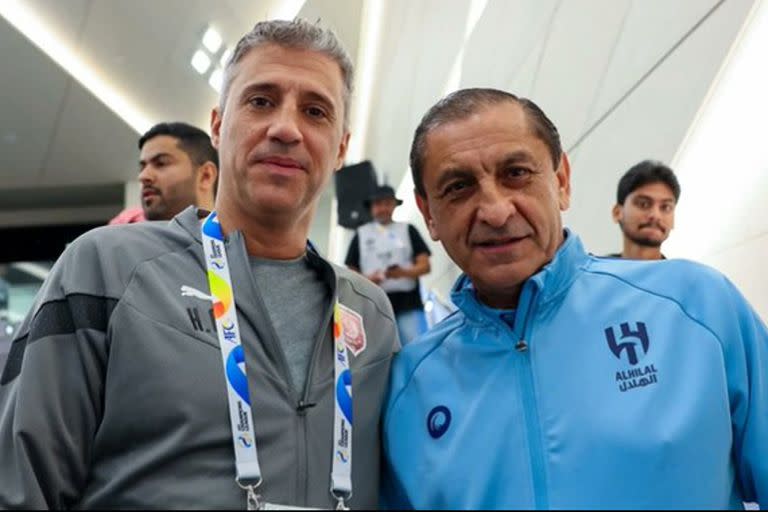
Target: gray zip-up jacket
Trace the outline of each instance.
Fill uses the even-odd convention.
[[[98,228],[71,244],[56,264],[14,340],[0,383],[0,508],[245,508],[245,494],[235,483],[235,461],[222,362],[210,308],[200,232],[199,213],[190,207],[169,223],[149,223]],[[329,493],[334,420],[332,306],[322,313],[327,318],[315,344],[305,390],[293,390],[287,363],[255,286],[241,233],[235,231],[226,242],[246,358],[258,450],[264,481],[259,491],[270,502],[297,506],[332,507],[336,504]],[[392,356],[399,346],[392,310],[384,292],[361,276],[331,264],[310,251],[308,257],[340,302],[362,315],[367,341],[365,350],[349,359],[353,380],[354,417],[351,508],[376,508],[378,501],[380,438],[379,418]]]

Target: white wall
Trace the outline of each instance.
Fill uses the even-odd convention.
[[[460,86],[500,87],[533,99],[546,111],[560,130],[564,146],[571,151],[573,191],[572,205],[564,221],[581,236],[588,250],[600,255],[618,250],[621,244],[621,235],[610,215],[618,179],[631,165],[646,158],[673,161],[754,4],[753,0],[735,0],[723,3],[698,0],[681,0],[672,7],[665,0],[505,1],[489,0],[476,26],[464,46]],[[407,168],[406,158],[415,123],[437,98],[435,91],[443,89],[447,76],[429,69],[439,63],[443,72],[451,60],[443,54],[423,56],[421,69],[434,77],[431,87],[409,96],[403,92],[389,103],[381,102],[373,117],[408,118],[412,125],[402,129],[371,130],[372,145],[379,137],[387,141],[372,158],[389,170]],[[458,271],[437,244],[432,258],[433,270],[423,281],[446,296]],[[458,46],[463,23],[447,17],[437,24],[443,32],[450,32]],[[427,231],[415,207],[404,204],[400,218],[412,221],[426,237]],[[384,52],[385,62],[402,60],[405,49]],[[684,184],[682,211],[694,193],[694,185]],[[413,186],[404,179],[399,195],[407,200]],[[418,45],[404,37],[408,52],[417,52]],[[378,82],[390,80],[392,73],[385,73]],[[453,47],[446,50],[448,57],[457,54]],[[702,261],[704,251],[691,256]],[[510,30],[499,30],[501,24],[509,24]]]
[[[764,319],[768,319],[768,271],[766,267],[768,252],[768,159],[765,149],[768,138],[765,122],[768,117],[768,69],[765,58],[765,50],[768,46],[768,2],[764,0],[756,4],[690,131],[673,164],[680,178],[682,193],[676,220],[676,228],[666,247],[668,255],[694,259],[711,265],[722,271],[740,288]]]

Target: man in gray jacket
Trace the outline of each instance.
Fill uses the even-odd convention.
[[[379,475],[379,414],[393,352],[399,347],[393,315],[385,293],[361,276],[327,262],[307,246],[307,234],[319,197],[333,172],[342,166],[349,138],[348,122],[352,77],[351,61],[331,32],[302,21],[261,22],[240,40],[226,68],[220,104],[212,111],[212,140],[220,155],[220,182],[215,214],[189,208],[166,224],[146,223],[96,229],[71,244],[54,267],[14,341],[0,381],[0,508],[254,508],[270,504],[306,507],[377,507]]]

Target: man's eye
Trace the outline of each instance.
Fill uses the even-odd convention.
[[[506,170],[506,175],[509,177],[514,179],[527,177],[531,172],[530,170],[522,167],[511,167]]]
[[[457,181],[448,184],[444,187],[441,194],[443,197],[454,194],[457,194],[467,189],[469,185],[466,181]]]
[[[319,119],[323,118],[328,117],[326,113],[322,108],[316,107],[309,107],[306,109],[306,113],[311,117],[317,118]]]
[[[263,97],[254,97],[249,100],[249,102],[252,106],[261,108],[266,107],[271,105],[271,101],[267,98]]]

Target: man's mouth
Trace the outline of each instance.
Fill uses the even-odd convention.
[[[663,233],[666,232],[664,228],[656,224],[645,224],[640,226],[640,229],[654,229]]]
[[[259,159],[259,163],[275,166],[280,168],[304,170],[305,166],[300,162],[296,160],[290,158],[274,156]]]
[[[506,248],[525,240],[528,236],[523,236],[519,237],[501,237],[481,240],[473,242],[474,246],[485,249],[499,249]]]
[[[152,189],[144,189],[142,192],[142,200],[147,200],[149,199],[160,195],[159,191]]]

